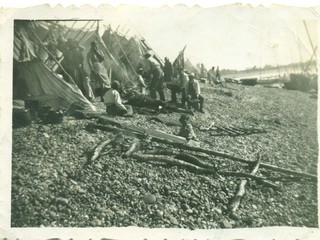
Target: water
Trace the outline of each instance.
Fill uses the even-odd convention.
[[[300,69],[295,68],[291,67],[282,67],[278,69],[273,69],[261,70],[261,74],[259,70],[248,72],[244,72],[244,71],[232,74],[229,74],[223,75],[223,78],[231,78],[235,79],[248,78],[257,78],[259,82],[259,80],[267,80],[265,81],[276,79],[276,78],[284,80],[289,80],[289,75],[292,73],[301,73]],[[317,73],[316,66],[310,69],[310,73],[316,74]]]

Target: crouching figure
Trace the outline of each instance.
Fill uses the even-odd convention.
[[[113,81],[111,84],[111,88],[106,91],[103,98],[104,98],[104,102],[106,106],[106,112],[111,115],[121,115],[119,116],[128,115],[132,115],[133,113],[132,108],[129,104],[125,106],[122,102],[121,97],[119,93],[120,87],[120,83],[117,81]]]
[[[193,129],[193,127],[191,123],[190,122],[190,117],[188,115],[182,114],[179,120],[180,124],[181,122],[181,127],[179,132],[178,135],[187,139],[187,141],[193,140],[195,141],[199,141]]]

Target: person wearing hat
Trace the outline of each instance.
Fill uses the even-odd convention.
[[[119,115],[132,114],[132,110],[131,106],[127,106],[123,105],[120,94],[119,93],[120,87],[120,83],[116,80],[111,83],[111,88],[108,90],[106,92],[103,97],[105,105],[106,105],[106,112],[111,115]]]
[[[189,75],[189,80],[187,84],[186,83],[185,92],[188,106],[190,109],[193,105],[194,106],[196,110],[202,113],[204,113],[203,108],[204,99],[200,94],[200,85],[198,81],[195,78],[194,72]]]
[[[181,123],[181,127],[179,131],[178,135],[187,139],[187,141],[192,140],[199,141],[194,131],[191,123],[190,122],[190,116],[185,114],[182,114],[180,117],[179,122]]]
[[[157,94],[156,93],[158,92],[160,100],[164,102],[165,102],[164,88],[163,83],[163,75],[164,75],[160,65],[152,56],[153,55],[149,52],[144,55],[147,60],[149,64],[150,85],[149,87],[150,89],[150,96],[152,99],[156,99],[157,98]]]
[[[100,96],[103,100],[102,89],[106,87],[110,87],[110,80],[103,64],[104,57],[102,52],[98,49],[98,45],[96,41],[92,41],[91,44],[90,50],[87,54],[87,59],[89,67],[91,71],[91,80],[96,82],[98,86],[98,91],[100,92]]]

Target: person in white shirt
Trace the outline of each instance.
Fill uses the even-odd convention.
[[[128,113],[128,110],[125,105],[123,105],[120,94],[119,95],[120,83],[117,81],[113,81],[111,84],[111,88],[105,92],[104,97],[103,95],[104,102],[106,106],[106,112],[111,115],[123,115]]]

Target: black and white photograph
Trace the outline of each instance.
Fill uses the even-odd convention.
[[[39,6],[35,15],[23,9],[10,17],[10,43],[5,51],[13,53],[6,60],[11,68],[7,70],[12,80],[5,98],[8,103],[10,121],[3,128],[4,136],[10,136],[9,156],[3,160],[8,168],[8,222],[11,229],[91,229],[91,235],[97,229],[158,229],[190,232],[193,240],[195,231],[245,230],[282,229],[303,229],[305,238],[299,236],[293,239],[313,239],[319,227],[318,208],[318,138],[317,134],[319,7],[298,7],[277,5],[268,7],[233,4],[209,8],[177,6],[156,8],[128,5],[113,7],[105,6],[80,12],[80,8],[68,9]],[[247,233],[242,239],[288,239],[269,236],[254,237]],[[172,239],[188,239],[187,235],[175,235]],[[27,237],[12,234],[22,239]]]

